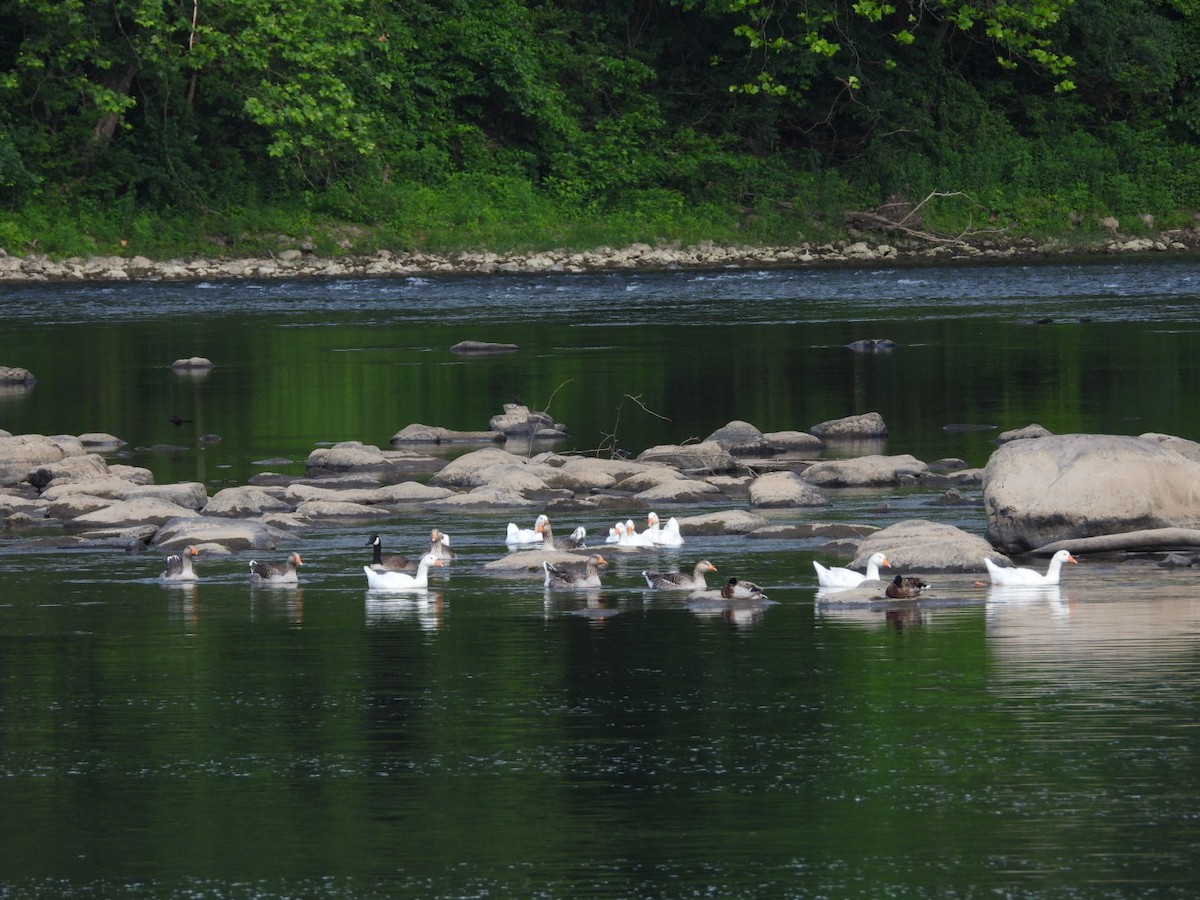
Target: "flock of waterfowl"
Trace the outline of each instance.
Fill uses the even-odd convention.
[[[429,571],[456,557],[448,535],[434,527],[427,551],[419,558],[383,554],[380,535],[373,535],[367,543],[373,552],[371,563],[362,567],[370,590],[418,590],[428,588]],[[664,526],[655,512],[648,513],[645,529],[639,532],[632,518],[610,527],[606,543],[623,548],[680,547],[684,542],[677,519],[671,518]],[[512,551],[539,548],[574,551],[586,548],[586,528],[578,527],[567,537],[555,538],[548,515],[539,515],[530,529],[508,522],[504,543]],[[984,562],[992,585],[1021,587],[1058,586],[1063,564],[1078,562],[1070,552],[1061,549],[1051,559],[1045,574],[1028,568],[998,566],[988,558]],[[602,554],[594,552],[578,567],[542,561],[543,583],[546,589],[595,589],[602,586],[600,570],[609,564]],[[834,592],[858,587],[880,580],[880,568],[892,567],[884,552],[878,552],[869,557],[865,572],[813,562],[820,589]],[[650,589],[707,592],[706,574],[719,572],[713,563],[706,559],[697,562],[691,572],[642,570],[642,576]],[[299,584],[298,568],[304,564],[299,552],[292,552],[283,564],[249,562],[251,584],[285,586]],[[190,545],[180,554],[168,556],[160,578],[163,582],[190,582],[199,580],[192,563],[200,550]],[[914,575],[897,575],[885,587],[884,594],[888,599],[907,600],[919,598],[928,583]],[[764,600],[768,598],[760,585],[731,576],[720,588],[720,597],[731,600]]]
[[[372,548],[372,560],[362,568],[370,589],[397,591],[426,589],[429,583],[429,570],[455,558],[449,535],[436,528],[431,531],[429,548],[420,558],[383,554],[381,536],[373,535],[365,545]],[[677,547],[684,543],[677,519],[671,518],[664,526],[655,512],[647,515],[646,529],[639,532],[633,519],[615,523],[605,543],[623,548],[638,547],[644,548]],[[538,515],[532,528],[524,529],[513,523],[508,524],[504,542],[511,551],[539,548],[573,551],[586,548],[586,529],[580,525],[568,537],[554,538],[549,516]],[[600,570],[608,561],[597,551],[588,557],[581,568],[543,561],[543,583],[546,589],[592,589],[601,587]],[[701,560],[690,573],[642,571],[648,588],[665,590],[708,591],[705,574],[719,571],[711,561]],[[299,584],[298,568],[304,564],[299,553],[293,551],[282,565],[250,561],[251,584],[285,586]],[[159,578],[165,582],[193,582],[199,580],[193,562],[200,550],[190,545],[182,553],[168,556]],[[720,589],[720,597],[733,600],[766,600],[766,594],[758,584],[731,576]]]

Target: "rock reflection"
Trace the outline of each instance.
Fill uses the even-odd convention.
[[[403,592],[391,592],[370,590],[366,592],[365,611],[366,625],[373,626],[415,621],[424,631],[439,631],[444,626],[444,601],[442,593],[425,590],[411,590]]]

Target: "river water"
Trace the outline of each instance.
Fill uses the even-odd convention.
[[[298,590],[251,590],[241,556],[201,560],[194,588],[160,586],[161,554],[128,555],[45,531],[0,531],[0,896],[1185,897],[1200,889],[1200,575],[1140,561],[1085,557],[1050,594],[1004,599],[960,576],[935,581],[935,601],[904,610],[818,604],[811,560],[845,562],[814,544],[733,536],[691,537],[680,550],[611,555],[602,590],[582,597],[546,595],[536,580],[488,575],[510,519],[528,528],[535,512],[493,511],[321,527],[295,540],[306,562]],[[571,430],[562,450],[626,450],[701,438],[734,418],[779,431],[873,409],[891,428],[884,452],[985,463],[997,431],[1037,422],[1056,432],[1169,433],[1200,440],[1200,266],[1186,261],[1055,265],[246,283],[0,286],[0,364],[31,368],[38,385],[0,393],[0,427],[14,433],[110,432],[128,442],[114,460],[152,468],[158,481],[201,480],[214,492],[264,471],[299,475],[312,448],[347,439],[378,445],[411,421],[477,430],[509,400],[545,407]],[[835,491],[831,510],[770,513],[774,521],[838,520],[881,525],[919,516],[984,533],[980,508],[928,506],[938,490]],[[377,529],[389,552],[415,553],[434,524],[452,534],[459,556],[424,595],[377,595],[364,589],[365,540]],[[765,585],[776,605],[753,612],[689,607],[684,598],[644,590],[641,568],[689,567],[699,558]],[[514,342],[517,354],[458,358],[447,349],[463,339]],[[197,354],[215,362],[207,378],[174,375],[170,362]],[[606,531],[607,519],[562,515],[555,531]],[[856,354],[844,346],[863,337],[896,340],[892,353]],[[995,425],[992,431],[946,430],[946,424]]]

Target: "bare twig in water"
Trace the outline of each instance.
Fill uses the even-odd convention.
[[[625,400],[627,399],[635,403],[645,412],[663,421],[670,422],[671,419],[649,408],[643,401],[640,395],[635,395],[624,394],[622,401],[618,404],[612,432],[603,434],[604,439],[594,453],[598,456],[605,453],[611,458],[615,458],[621,454],[618,444],[618,438],[619,426]]]

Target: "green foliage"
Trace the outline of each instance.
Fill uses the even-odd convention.
[[[882,0],[813,0],[803,5],[744,0],[649,0],[641,4],[443,0],[381,5],[370,0],[243,0],[213,5],[134,0],[0,0],[0,204],[0,234],[9,246],[61,252],[181,253],[193,248],[270,252],[274,235],[304,232],[328,249],[533,247],[636,240],[788,240],[799,234],[836,236],[845,210],[899,195],[915,202],[936,191],[971,199],[930,201],[926,221],[949,230],[986,221],[1015,231],[1063,229],[1103,214],[1181,219],[1200,204],[1196,135],[1200,134],[1200,8],[1188,0],[1007,0],[983,5],[953,0],[908,5]]]

